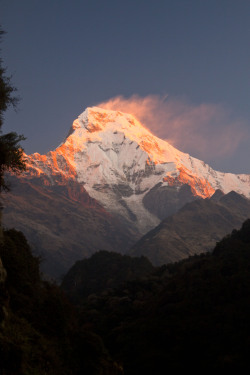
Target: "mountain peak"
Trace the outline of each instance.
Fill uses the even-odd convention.
[[[147,162],[148,163],[152,162],[156,164],[160,164],[168,162],[172,163],[177,161],[182,153],[165,141],[155,136],[131,114],[118,111],[109,110],[98,107],[88,107],[73,123],[70,133],[66,139],[66,143],[73,143],[81,148],[86,143],[98,143],[101,148],[112,150],[116,153],[119,151],[118,146],[126,145],[126,149],[128,142],[132,148],[136,148],[132,154],[144,151],[143,163]],[[125,156],[128,158],[128,152]]]
[[[84,186],[91,197],[95,199],[112,212],[116,212],[129,218],[133,217],[144,231],[148,226],[156,225],[158,219],[154,215],[148,216],[148,212],[143,206],[144,202],[151,202],[170,191],[178,193],[183,185],[189,185],[193,196],[199,196],[203,198],[211,197],[217,188],[228,194],[231,189],[250,198],[250,175],[236,175],[214,171],[211,167],[204,162],[178,150],[167,142],[155,136],[131,114],[95,107],[88,107],[73,123],[70,132],[64,142],[54,150],[45,155],[33,154],[28,157],[28,176],[43,176],[49,184],[64,184],[71,180],[76,181]]]
[[[117,130],[126,128],[135,127],[145,129],[137,119],[131,114],[126,113],[119,111],[109,110],[94,106],[92,107],[88,107],[83,113],[79,115],[77,120],[74,122],[73,127],[75,129],[79,127],[85,129],[90,133],[103,130],[108,127],[117,128]]]

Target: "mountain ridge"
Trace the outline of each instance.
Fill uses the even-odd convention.
[[[132,247],[127,253],[132,256],[146,256],[153,264],[158,266],[164,264],[175,262],[190,256],[210,251],[216,244],[216,242],[220,240],[234,229],[239,229],[243,222],[250,217],[250,200],[233,191],[227,194],[215,193],[215,197],[204,199],[198,199],[185,204],[179,211],[163,220],[158,226],[154,228],[145,235],[136,243]]]
[[[52,271],[53,267],[57,269],[57,276],[78,259],[88,256],[101,249],[123,253],[129,250],[140,238],[158,225],[167,217],[174,214],[187,203],[211,197],[218,188],[225,194],[233,190],[250,197],[250,175],[237,175],[215,171],[206,163],[176,149],[167,142],[156,137],[137,120],[134,116],[117,111],[111,111],[96,107],[89,107],[74,121],[66,138],[56,149],[43,156],[37,153],[26,155],[27,171],[16,178],[12,177],[14,183],[9,197],[4,200],[5,209],[3,217],[4,225],[22,230],[36,251],[40,256],[43,245],[50,244],[44,255],[48,258],[46,269]]]
[[[155,225],[159,224],[162,215],[146,210],[143,200],[144,196],[158,185],[157,193],[161,193],[166,187],[178,191],[182,185],[190,185],[192,196],[205,198],[212,196],[216,189],[220,189],[225,193],[234,190],[250,198],[250,175],[237,175],[215,171],[206,163],[176,149],[167,142],[155,136],[131,115],[116,111],[106,110],[96,107],[88,107],[73,123],[68,136],[55,150],[43,155],[38,154],[26,155],[28,170],[25,177],[34,176],[38,177],[45,176],[48,184],[65,184],[70,180],[76,181],[83,185],[88,193],[111,212],[120,213],[129,219],[133,213],[139,231],[144,234]],[[147,214],[147,220],[144,219]]]

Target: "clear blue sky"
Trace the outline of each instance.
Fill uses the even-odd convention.
[[[221,132],[225,130],[225,141],[230,136],[232,142],[239,126],[239,131],[244,133],[232,151],[222,155],[207,155],[205,161],[217,169],[239,173],[250,173],[250,104],[250,0],[125,0],[90,0],[0,0],[1,27],[7,32],[1,44],[1,50],[3,61],[21,99],[18,112],[10,111],[5,115],[4,132],[13,130],[25,135],[28,139],[23,143],[26,153],[38,152],[44,153],[57,147],[66,135],[73,121],[85,108],[119,95],[129,98],[135,93],[142,98],[149,95],[167,96],[171,100],[188,103],[189,108],[195,109],[204,104],[225,111],[220,129],[221,142],[224,142]],[[203,155],[189,145],[183,150],[200,159]],[[203,134],[216,133],[216,126],[211,121],[205,124],[208,128]],[[227,135],[227,122],[235,129]],[[161,131],[161,136],[168,138],[168,134]],[[195,124],[195,132],[199,131],[199,125]]]

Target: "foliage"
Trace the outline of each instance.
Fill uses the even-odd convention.
[[[154,270],[150,275],[138,280],[130,281],[117,288],[83,297],[81,302],[82,320],[86,324],[91,324],[96,333],[102,337],[106,346],[111,354],[119,363],[123,363],[124,373],[128,375],[161,373],[163,368],[169,371],[190,369],[195,370],[250,370],[250,365],[248,355],[250,348],[250,240],[250,220],[247,220],[239,231],[235,230],[216,245],[214,252],[193,257],[175,264],[170,264]]]
[[[0,248],[0,255],[7,273],[5,284],[1,289],[1,302],[5,310],[0,323],[0,355],[2,359],[0,372],[9,375],[16,373],[21,374],[62,374],[77,375],[83,373],[101,375],[123,374],[128,375],[161,373],[163,366],[167,371],[180,370],[249,370],[250,328],[250,220],[247,220],[239,231],[235,230],[219,242],[212,253],[191,257],[178,263],[166,265],[159,268],[152,267],[145,259],[133,259],[112,253],[101,251],[89,259],[76,264],[69,273],[74,284],[73,269],[79,279],[81,272],[84,283],[90,277],[89,283],[85,290],[82,284],[74,301],[78,304],[74,308],[65,295],[58,286],[41,280],[39,273],[39,259],[32,256],[29,245],[21,232],[10,230],[4,232],[4,244]],[[68,293],[75,292],[74,288],[69,288]],[[119,271],[123,276],[119,279]]]
[[[82,298],[94,293],[100,293],[108,289],[116,288],[125,281],[137,279],[151,273],[154,268],[150,262],[146,257],[132,257],[113,252],[110,252],[102,250],[92,255],[90,258],[79,261],[77,261],[64,278],[61,287],[70,294],[70,296],[79,302]]]
[[[31,251],[26,239],[22,233],[13,229],[4,232],[4,244],[0,245],[0,257],[7,272],[7,277],[5,285],[1,285],[0,296],[0,302],[5,314],[1,317],[0,328],[0,373],[8,375],[16,374],[25,375],[30,374],[45,375],[76,375],[84,373],[91,375],[105,375],[120,374],[115,363],[110,357],[100,337],[80,321],[78,314],[58,286],[41,280],[39,272],[39,259],[32,256]]]
[[[0,130],[3,124],[3,114],[8,108],[11,105],[15,107],[17,103],[18,99],[16,96],[12,96],[14,95],[12,94],[16,92],[16,88],[12,86],[11,81],[11,77],[7,77],[6,74],[6,70],[2,65],[2,59],[0,59]],[[4,33],[4,32],[0,27],[0,42],[2,37]]]
[[[19,173],[25,170],[25,162],[23,156],[23,150],[20,145],[20,141],[25,140],[25,139],[22,135],[18,135],[14,132],[11,132],[0,136],[0,190],[9,190],[9,186],[6,182],[3,174],[7,171],[11,171],[15,173]]]
[[[25,139],[22,135],[18,135],[16,132],[11,132],[6,134],[0,135],[0,190],[8,190],[9,187],[4,178],[4,173],[7,171],[12,171],[16,173],[20,172],[25,170],[25,163],[23,159],[23,150],[20,145],[20,141]],[[18,101],[17,97],[12,95],[16,92],[16,88],[13,87],[11,83],[11,78],[6,76],[6,69],[2,67],[2,59],[0,59],[0,134],[2,131],[3,119],[3,115],[6,110],[11,106],[15,107]],[[0,39],[4,32],[0,27]]]

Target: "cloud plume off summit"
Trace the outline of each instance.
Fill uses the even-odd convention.
[[[249,137],[249,132],[244,121],[233,117],[229,109],[217,104],[206,103],[197,105],[191,104],[182,99],[172,99],[167,96],[150,95],[143,97],[136,95],[132,95],[129,99],[119,95],[96,105],[105,109],[118,110],[132,114],[145,126],[160,138],[164,139],[182,151],[190,154],[207,162],[211,162],[215,158],[226,158],[236,152],[243,140]]]

